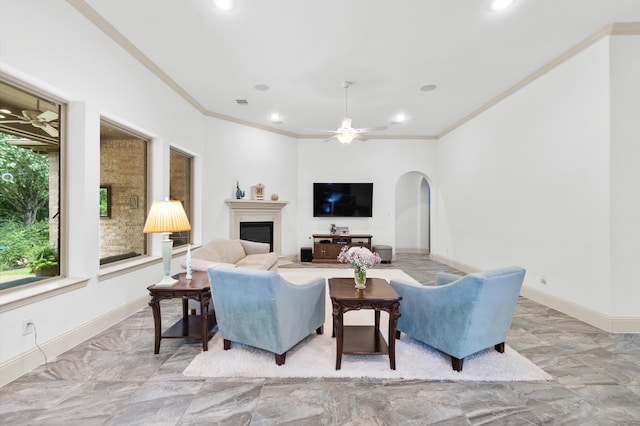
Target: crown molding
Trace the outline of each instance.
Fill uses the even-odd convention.
[[[326,135],[303,135],[240,119],[208,110],[185,90],[96,11],[83,0],[65,0],[73,7],[126,51],[202,114],[206,116],[298,139],[317,139],[326,138]],[[609,36],[632,35],[640,35],[640,22],[622,22],[607,25],[567,50],[552,60],[450,126],[438,134],[432,135],[367,135],[369,139],[428,140],[438,140],[492,107],[521,89],[603,38]]]
[[[640,35],[640,22],[631,22],[627,23],[617,23],[609,24],[564,52],[500,94],[478,108],[437,135],[438,140],[487,110],[537,79],[573,57],[604,37],[615,35]]]

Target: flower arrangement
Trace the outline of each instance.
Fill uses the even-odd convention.
[[[365,247],[352,247],[345,246],[341,250],[337,258],[338,261],[342,263],[348,263],[352,268],[356,269],[365,270],[381,262],[381,259],[377,252],[372,252]]]
[[[354,278],[357,289],[364,289],[366,285],[366,274],[367,268],[369,268],[375,264],[379,264],[381,259],[377,252],[372,252],[365,247],[352,247],[344,246],[341,250],[337,258],[338,261],[342,263],[348,263],[354,270]]]

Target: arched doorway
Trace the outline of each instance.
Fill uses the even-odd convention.
[[[430,225],[430,216],[431,194],[428,178],[421,172],[408,172],[400,177],[396,185],[395,198],[395,247],[396,253],[419,253],[426,254],[430,253],[431,232]]]

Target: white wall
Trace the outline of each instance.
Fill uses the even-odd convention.
[[[61,206],[61,213],[68,236],[68,263],[63,266],[71,278],[86,279],[86,285],[78,289],[0,313],[0,365],[34,350],[33,335],[21,336],[21,322],[26,318],[35,319],[39,342],[49,349],[65,349],[62,340],[92,324],[96,324],[116,311],[146,304],[146,287],[161,274],[161,264],[157,263],[129,273],[99,279],[98,233],[99,223],[95,208],[98,203],[99,169],[99,121],[102,114],[153,137],[151,157],[158,160],[151,171],[152,199],[160,199],[168,193],[168,144],[176,144],[202,156],[204,120],[193,108],[89,23],[65,2],[26,1],[3,2],[0,17],[0,73],[43,91],[68,105],[68,123],[66,140],[68,197]],[[49,43],[53,24],[56,35],[55,43]],[[159,244],[154,244],[152,253],[159,255]]]
[[[299,140],[297,162],[298,185],[297,192],[298,207],[297,214],[299,235],[298,240],[299,246],[312,246],[311,235],[315,233],[327,233],[332,222],[339,226],[349,226],[351,233],[367,233],[373,235],[373,244],[383,244],[393,246],[396,239],[395,230],[395,198],[397,181],[405,174],[414,171],[432,177],[436,171],[437,150],[435,141],[370,139],[366,141],[355,141],[348,145],[343,145],[335,141],[304,140]],[[373,218],[313,218],[313,182],[373,182]],[[414,226],[409,223],[408,227]]]
[[[638,282],[637,267],[640,257],[640,65],[640,37],[636,36],[612,37],[611,44],[611,196],[611,273],[612,311],[619,316],[640,316],[640,286]]]
[[[638,202],[628,200],[632,187],[637,193],[638,171],[631,172],[634,180],[627,180],[630,167],[637,169],[638,152],[638,83],[634,79],[638,76],[637,38],[615,37],[612,62],[609,36],[596,43],[442,139],[439,146],[438,219],[437,240],[433,251],[479,270],[511,264],[521,265],[527,269],[525,285],[562,300],[608,316],[639,315],[638,304],[612,302],[626,296],[628,288],[613,287],[611,269],[624,269],[620,277],[630,280],[632,264],[624,254],[632,243],[631,239],[621,240],[617,235],[632,232],[633,245],[638,241]],[[610,88],[610,65],[625,76]],[[627,108],[628,114],[621,117],[617,108]],[[622,97],[630,87],[634,90],[633,96]],[[630,215],[619,210],[627,206],[632,208]],[[610,158],[611,142],[615,148]]]
[[[236,180],[245,192],[245,199],[251,199],[251,187],[261,183],[265,186],[264,191],[265,199],[269,199],[274,192],[279,195],[279,201],[289,202],[282,210],[282,255],[293,255],[298,251],[296,214],[297,210],[296,147],[298,143],[295,139],[257,129],[215,119],[207,119],[207,140],[205,144],[205,153],[206,161],[203,179],[203,211],[205,216],[204,233],[208,239],[217,238],[229,238],[229,209],[224,200],[235,198]]]

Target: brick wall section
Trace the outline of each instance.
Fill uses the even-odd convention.
[[[188,217],[191,223],[191,157],[185,155],[181,153],[172,150],[170,153],[170,199],[181,201]],[[173,233],[171,237],[174,241],[174,247],[188,243],[190,234],[189,232]]]
[[[142,140],[105,140],[101,142],[100,155],[100,185],[111,185],[111,218],[100,217],[100,258],[131,252],[142,254],[146,253],[146,238],[143,231],[146,214],[147,164],[147,142]],[[131,197],[137,197],[137,207],[131,205]],[[96,206],[96,215],[98,215],[98,206]]]
[[[59,152],[49,152],[48,156],[49,160],[49,239],[50,245],[59,249],[59,238],[60,216],[59,211],[60,189],[60,156]]]

